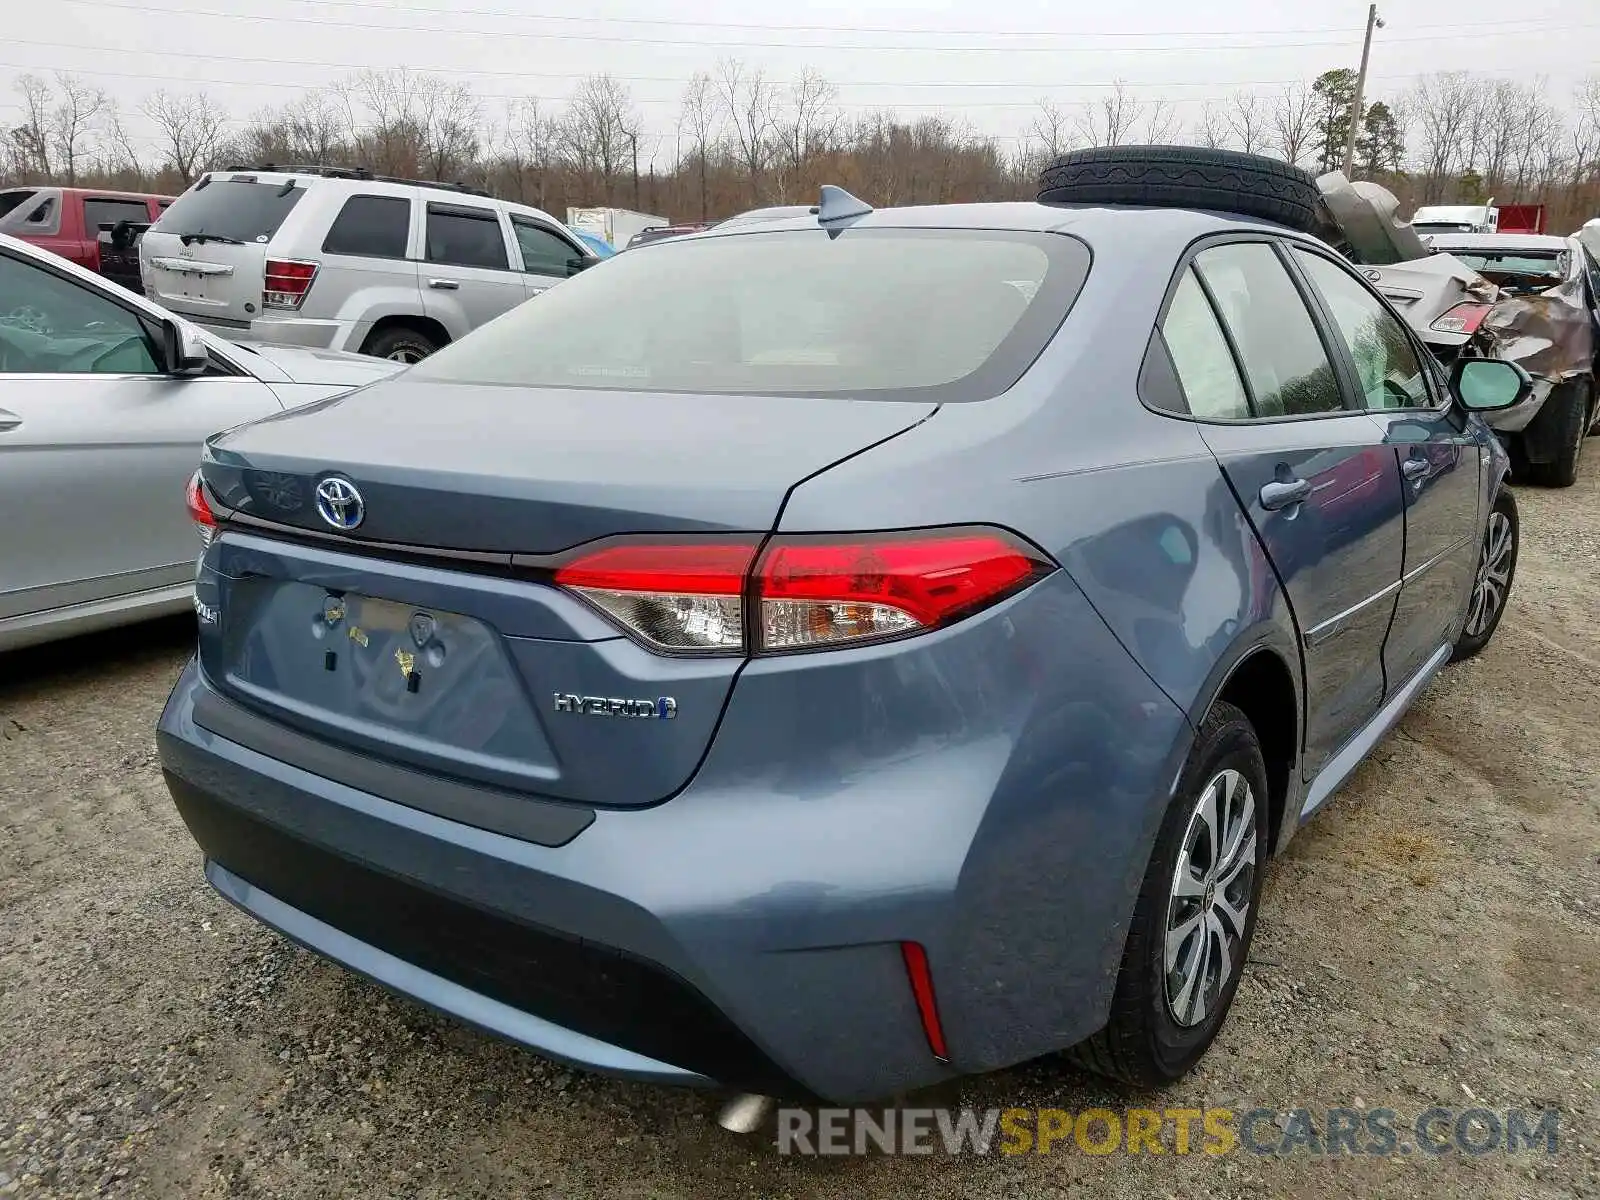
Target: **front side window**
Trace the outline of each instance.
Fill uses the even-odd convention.
[[[572,259],[584,257],[581,252],[557,234],[530,220],[513,216],[512,224],[522,257],[524,270],[529,273],[566,277],[569,272],[568,264]]]
[[[325,239],[322,248],[324,253],[390,259],[404,259],[407,254],[410,233],[411,201],[397,196],[357,195],[346,200]]]
[[[1191,269],[1186,269],[1162,324],[1162,334],[1192,415],[1202,419],[1247,419],[1253,414],[1235,363],[1212,308]]]
[[[864,399],[979,400],[1015,384],[1067,316],[1090,267],[1089,251],[1080,241],[1062,235],[981,230],[857,228],[832,236],[824,229],[742,233],[700,239],[668,240],[614,257],[603,270],[584,271],[411,368],[410,376],[449,382],[743,395],[827,395]]]
[[[427,260],[434,263],[505,270],[509,267],[505,243],[497,215],[491,210],[459,206],[429,205],[427,220]]]
[[[0,255],[0,374],[161,374],[149,334],[136,316],[110,300],[27,261]]]
[[[1316,254],[1297,249],[1296,254],[1331,313],[1343,339],[1355,362],[1367,409],[1401,409],[1430,407],[1432,402],[1422,364],[1402,324],[1365,287],[1337,265]]]
[[[1343,410],[1343,399],[1337,378],[1309,310],[1285,267],[1271,246],[1264,243],[1231,243],[1207,249],[1196,257],[1196,267],[1214,296],[1240,356],[1259,417],[1307,416]]]

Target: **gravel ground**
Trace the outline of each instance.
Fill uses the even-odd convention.
[[[768,1137],[736,1138],[715,1128],[713,1098],[578,1075],[430,1015],[307,955],[227,907],[202,884],[197,851],[165,796],[151,730],[193,634],[182,622],[145,627],[0,661],[0,1195],[212,1197],[806,1197],[839,1196],[1185,1197],[1387,1195],[1486,1198],[1600,1196],[1600,807],[1600,470],[1567,492],[1521,491],[1525,545],[1512,610],[1485,656],[1447,671],[1271,873],[1254,956],[1226,1031],[1197,1073],[1154,1101],[1123,1096],[1061,1065],[1045,1062],[952,1087],[926,1103],[1081,1108],[1095,1104],[1306,1108],[1559,1107],[1562,1125],[1557,1155],[1322,1158],[1041,1155],[830,1159],[779,1156]]]

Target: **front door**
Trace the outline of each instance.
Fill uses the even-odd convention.
[[[1306,685],[1303,770],[1310,778],[1380,709],[1384,698],[1383,647],[1398,590],[1404,551],[1403,504],[1398,466],[1376,423],[1351,407],[1317,325],[1273,243],[1236,241],[1202,250],[1170,309],[1162,328],[1199,427],[1283,583],[1300,635]]]
[[[514,214],[510,218],[524,273],[524,287],[529,298],[538,294],[571,275],[570,262],[587,258],[585,253],[556,231],[530,218]]]
[[[1465,416],[1437,387],[1406,327],[1360,279],[1329,256],[1300,248],[1295,255],[1324,302],[1354,362],[1365,405],[1394,454],[1402,476],[1405,501],[1405,558],[1402,585],[1384,655],[1390,691],[1400,687],[1443,646],[1451,645],[1459,635],[1477,566],[1482,477],[1489,450],[1473,436]]]

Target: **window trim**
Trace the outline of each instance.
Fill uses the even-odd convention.
[[[319,250],[320,254],[342,258],[369,259],[387,262],[415,261],[410,258],[411,237],[414,220],[413,197],[360,192],[353,192],[346,195],[329,225]],[[398,202],[406,205],[406,216],[400,253],[396,255],[356,252],[330,249],[328,243],[349,205],[357,199]]]
[[[551,226],[531,216],[514,212],[506,212],[510,224],[513,244],[516,245],[519,259],[522,263],[521,274],[536,274],[546,277],[545,272],[531,270],[527,265],[527,260],[517,234],[518,225],[527,226],[540,231],[548,233],[567,245],[574,258],[585,258],[591,256],[587,250],[573,245],[572,241]]]
[[[419,263],[430,266],[464,270],[496,271],[519,276],[525,273],[511,266],[511,247],[506,243],[507,227],[500,209],[478,205],[464,205],[430,200],[426,202],[423,216]],[[498,231],[505,260],[505,266],[492,266],[441,261],[431,259],[428,218],[436,212],[442,215],[492,222]]]
[[[1193,268],[1196,259],[1207,250],[1229,244],[1264,244],[1278,259],[1305,306],[1338,383],[1343,407],[1325,412],[1239,418],[1200,417],[1191,411],[1180,413],[1151,404],[1139,393],[1140,405],[1159,416],[1206,425],[1238,427],[1336,419],[1368,415],[1366,408],[1352,404],[1355,396],[1360,395],[1341,335],[1336,346],[1329,341],[1337,331],[1329,328],[1320,297],[1306,294],[1306,285],[1292,263],[1282,261],[1289,244],[1304,245],[1299,239],[1258,230],[1217,232],[1203,235],[1190,243],[1178,260],[1159,307],[1153,330],[1159,335],[1185,271]],[[1255,394],[1232,335],[1202,274],[1194,272],[1233,357],[1235,369],[1243,383],[1253,414],[1256,408]],[[1164,336],[1157,339],[1167,357],[1187,409],[1190,404],[1175,363],[1171,363]]]
[[[1305,288],[1309,290],[1332,331],[1338,335],[1338,348],[1345,360],[1355,393],[1363,399],[1358,411],[1368,414],[1424,413],[1437,415],[1449,409],[1452,401],[1448,394],[1436,394],[1434,385],[1436,381],[1430,369],[1435,362],[1432,355],[1409,324],[1380,292],[1370,287],[1350,265],[1338,256],[1319,247],[1297,243],[1291,248],[1286,248],[1293,273],[1302,278]],[[1370,408],[1366,403],[1354,357],[1335,318],[1314,282],[1295,257],[1295,251],[1313,255],[1330,263],[1357,282],[1399,325],[1418,360],[1425,389],[1435,399],[1432,405],[1385,408]]]

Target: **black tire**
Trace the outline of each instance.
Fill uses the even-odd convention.
[[[1118,146],[1075,151],[1060,157],[1041,174],[1038,201],[1056,204],[1104,204],[1220,211],[1271,221],[1301,232],[1318,232],[1321,195],[1313,176],[1300,168],[1262,156],[1232,151],[1180,146]]]
[[[1489,644],[1504,614],[1514,582],[1520,542],[1520,518],[1514,494],[1503,486],[1496,498],[1486,525],[1462,632],[1452,650],[1451,661],[1457,662],[1476,656]],[[1492,567],[1490,555],[1498,553],[1496,538],[1497,517],[1509,521],[1509,542],[1502,566]],[[1484,595],[1491,569],[1503,578],[1496,595]],[[1476,623],[1480,598],[1494,605],[1484,621]]]
[[[1268,784],[1259,741],[1251,723],[1237,707],[1219,701],[1203,723],[1182,775],[1177,797],[1163,821],[1135,908],[1115,989],[1108,1023],[1100,1032],[1067,1052],[1068,1059],[1090,1071],[1145,1089],[1163,1087],[1187,1073],[1213,1043],[1231,1006],[1253,937],[1268,851]],[[1204,791],[1226,771],[1236,772],[1253,794],[1254,850],[1243,933],[1227,954],[1231,969],[1202,1017],[1190,1025],[1180,1022],[1169,999],[1165,954],[1169,919],[1183,903],[1173,898],[1181,855],[1187,861],[1186,840]]]
[[[426,335],[408,327],[396,326],[380,331],[369,338],[362,352],[368,355],[410,363],[415,362],[430,355],[438,349],[438,344]]]
[[[1542,486],[1562,488],[1571,486],[1576,482],[1581,455],[1590,419],[1589,381],[1585,379],[1563,381],[1554,388],[1533,420],[1544,424],[1549,443],[1557,446],[1556,457],[1551,461],[1531,464],[1528,473],[1529,481]]]

